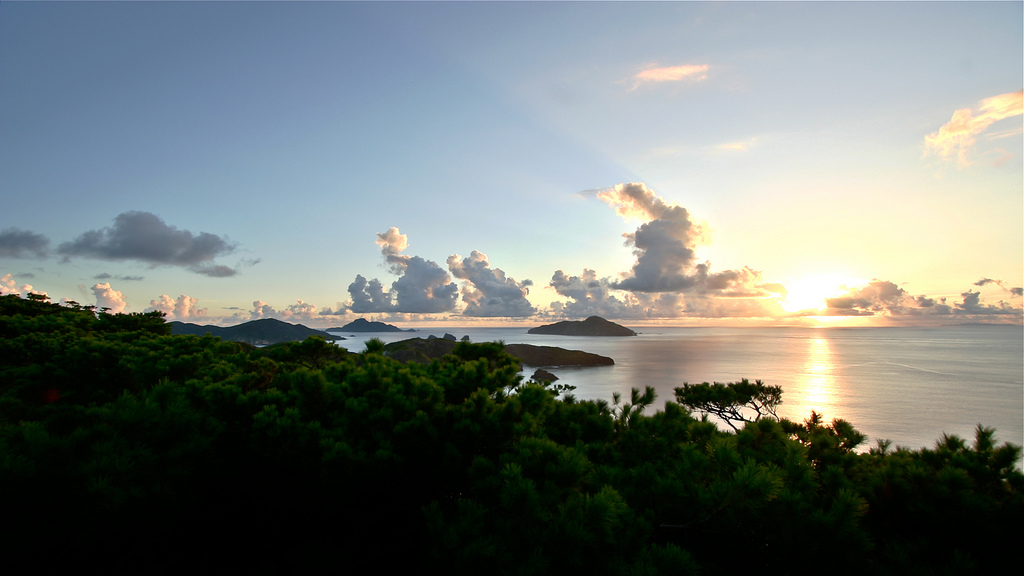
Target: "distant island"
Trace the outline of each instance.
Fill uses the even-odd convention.
[[[327,331],[352,332],[414,332],[414,329],[404,330],[393,325],[375,321],[368,321],[363,318],[359,318],[342,327],[334,328],[328,328]]]
[[[176,321],[170,322],[172,334],[195,335],[200,336],[208,334],[230,341],[242,342],[258,346],[265,346],[278,343],[304,340],[310,336],[320,336],[330,341],[344,339],[323,331],[312,329],[302,325],[292,324],[274,319],[260,319],[229,327],[222,327],[210,325],[201,325]]]
[[[582,321],[564,321],[553,324],[545,325],[528,330],[528,334],[568,335],[575,336],[636,336],[637,332],[597,316],[592,316]]]
[[[614,365],[614,360],[608,357],[577,350],[571,350],[555,347],[524,344],[508,344],[503,346],[507,353],[519,359],[523,365],[538,367],[565,366],[601,366]],[[387,344],[384,349],[387,356],[403,362],[415,362],[427,364],[431,361],[452,353],[458,344],[454,339],[436,338],[425,339],[415,338]]]

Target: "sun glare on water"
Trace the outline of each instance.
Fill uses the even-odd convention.
[[[826,300],[846,293],[848,288],[860,285],[861,281],[837,275],[816,275],[802,277],[784,284],[787,290],[786,296],[780,300],[782,307],[786,312],[823,311],[826,307]]]

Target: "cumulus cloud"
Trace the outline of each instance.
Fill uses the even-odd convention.
[[[166,265],[181,266],[200,274],[216,277],[232,276],[237,272],[233,269],[211,262],[215,257],[234,252],[235,246],[222,237],[204,232],[196,234],[169,225],[152,213],[135,211],[118,214],[112,227],[85,232],[72,241],[63,243],[58,248],[58,252],[67,257],[77,256],[116,261],[135,260],[154,265]]]
[[[891,317],[906,316],[984,316],[988,315],[1017,316],[1024,314],[1023,308],[1001,301],[996,304],[986,304],[981,302],[981,293],[969,290],[961,294],[962,301],[950,303],[944,298],[932,298],[925,295],[912,295],[893,282],[874,279],[865,285],[846,288],[846,293],[826,300],[826,311],[827,315],[846,316],[887,316]],[[980,285],[989,284],[983,278]]]
[[[701,65],[683,65],[663,67],[654,67],[646,69],[637,74],[633,78],[633,90],[641,85],[647,83],[654,83],[688,81],[701,81],[707,78],[707,73],[709,69],[708,65],[705,64]]]
[[[316,320],[320,318],[320,314],[316,305],[305,302],[301,299],[298,299],[296,304],[291,305],[281,313],[283,319],[290,320]]]
[[[357,275],[355,279],[348,287],[348,291],[352,299],[352,303],[348,308],[355,313],[380,313],[389,312],[393,309],[392,295],[384,291],[382,283],[376,279],[368,280],[361,275]]]
[[[92,291],[96,299],[96,307],[101,310],[105,309],[109,313],[115,314],[124,312],[128,305],[122,292],[114,290],[109,283],[98,283],[92,286]]]
[[[974,292],[969,290],[961,294],[963,301],[955,305],[955,312],[959,314],[976,315],[1012,315],[1019,316],[1023,313],[1021,307],[1015,307],[1008,303],[1001,301],[996,304],[982,304],[980,292]]]
[[[982,100],[978,107],[977,113],[971,108],[958,109],[954,112],[951,120],[934,132],[925,137],[925,155],[934,155],[944,160],[955,160],[961,168],[972,164],[970,157],[972,150],[976,144],[978,135],[982,134],[996,121],[1024,114],[1024,90],[996,96]]]
[[[187,295],[181,295],[175,300],[168,295],[164,294],[157,299],[151,301],[149,307],[145,309],[145,312],[159,311],[163,313],[168,320],[176,320],[180,321],[187,320],[205,318],[207,317],[207,308],[198,308],[198,299]]]
[[[418,256],[408,256],[399,254],[409,246],[407,236],[400,233],[396,226],[377,236],[377,244],[382,247],[382,254],[391,272],[400,276],[391,286],[387,292],[378,279],[368,280],[360,274],[348,287],[352,302],[350,310],[356,313],[437,313],[451,311],[455,307],[458,297],[458,288],[447,272],[435,262],[426,260]]]
[[[250,311],[250,319],[255,320],[267,318],[276,318],[278,314],[271,305],[261,300],[257,300],[253,302],[253,310]]]
[[[874,279],[865,285],[846,289],[848,293],[825,300],[827,312],[832,315],[859,316],[868,316],[881,313],[890,314],[898,314],[904,312],[907,301],[907,292],[891,281],[885,281]]]
[[[410,258],[399,254],[408,247],[408,239],[407,235],[401,233],[397,227],[392,227],[384,233],[378,233],[376,243],[381,247],[382,253],[389,266],[389,270],[395,274],[402,274]]]
[[[451,311],[455,307],[458,296],[458,287],[451,279],[448,273],[434,262],[415,256],[409,259],[403,275],[391,285],[395,296],[396,303],[394,311],[404,313],[437,313]]]
[[[317,306],[301,299],[281,310],[277,310],[270,304],[262,300],[258,299],[252,302],[252,309],[248,311],[248,315],[237,312],[228,318],[236,322],[266,319],[275,319],[283,321],[308,325],[325,321],[330,316],[345,316],[348,311],[341,310],[335,311],[330,308],[321,309]],[[241,310],[237,308],[228,308],[234,310]]]
[[[588,191],[615,209],[626,221],[641,221],[640,226],[633,232],[623,234],[626,246],[632,248],[636,259],[631,269],[619,275],[619,279],[601,278],[591,269],[587,269],[579,276],[570,276],[561,270],[555,272],[549,286],[569,301],[552,303],[552,314],[575,317],[593,315],[622,318],[698,316],[713,317],[736,315],[747,317],[764,317],[779,313],[778,295],[785,290],[779,285],[766,282],[760,272],[747,267],[735,270],[714,271],[709,261],[698,261],[696,247],[705,241],[706,229],[694,220],[685,208],[660,197],[643,183],[628,183],[597,191]]]
[[[467,316],[482,317],[525,317],[534,315],[537,311],[526,298],[531,281],[527,280],[520,282],[506,276],[500,268],[491,269],[487,255],[474,250],[469,257],[463,258],[457,254],[449,256],[447,263],[452,275],[469,283],[462,290],[462,298],[466,306],[463,314]]]
[[[12,274],[8,273],[0,277],[0,295],[12,295],[31,294],[46,295],[46,292],[38,291],[34,289],[32,285],[28,284],[23,284],[19,287]]]
[[[647,220],[635,232],[623,234],[626,245],[632,247],[636,260],[632,268],[621,280],[612,283],[611,288],[642,293],[681,292],[727,296],[741,296],[768,295],[766,291],[756,288],[761,276],[749,268],[712,272],[710,262],[697,262],[695,249],[705,232],[703,227],[693,222],[688,211],[682,206],[667,202],[642,183],[619,184],[599,193],[598,197],[616,209],[617,213],[627,219]]]
[[[557,316],[578,317],[588,317],[594,315],[610,318],[639,317],[645,316],[644,309],[633,295],[622,293],[621,297],[614,295],[608,279],[598,277],[593,269],[585,269],[580,276],[569,276],[559,269],[554,273],[549,284],[557,294],[569,299],[566,303],[552,301],[551,306],[552,313]]]
[[[647,293],[622,291],[614,287],[614,283],[609,278],[599,278],[593,270],[585,269],[580,276],[570,276],[559,270],[555,272],[549,285],[561,296],[568,298],[567,302],[552,302],[550,307],[552,315],[577,318],[596,315],[608,318],[676,318],[686,316],[710,318],[731,317],[768,317],[778,315],[781,311],[778,300],[769,296],[775,295],[769,289],[778,285],[758,284],[750,290],[711,294],[688,294],[680,292]],[[759,278],[761,274],[745,268],[743,273]]]
[[[12,227],[0,231],[0,256],[15,258],[45,258],[48,252],[49,244],[49,239],[42,235]]]

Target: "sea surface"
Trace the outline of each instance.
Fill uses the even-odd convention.
[[[963,325],[937,328],[817,328],[795,327],[765,328],[640,327],[637,337],[588,337],[526,334],[527,328],[428,328],[416,332],[351,334],[335,331],[347,339],[337,343],[354,352],[362,351],[366,340],[375,336],[386,343],[414,337],[440,336],[447,333],[476,342],[497,341],[552,346],[586,351],[614,358],[615,366],[580,368],[549,368],[559,379],[558,383],[575,385],[574,395],[580,399],[611,399],[614,391],[628,398],[631,388],[654,387],[657,393],[656,410],[674,398],[674,388],[686,383],[730,382],[745,378],[783,387],[783,401],[778,415],[798,422],[807,418],[813,409],[826,419],[845,418],[869,438],[861,448],[865,450],[883,438],[909,448],[933,447],[942,434],[955,434],[972,441],[977,424],[996,429],[996,440],[1024,445],[1024,328],[1017,326]],[[527,368],[524,373],[528,378],[534,368]]]

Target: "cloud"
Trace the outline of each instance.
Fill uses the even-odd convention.
[[[34,289],[32,285],[28,284],[24,284],[19,287],[12,274],[8,273],[0,277],[0,295],[10,295],[33,294],[46,295],[46,292],[38,291]]]
[[[48,251],[50,240],[42,235],[12,227],[0,231],[0,256],[15,258],[46,258]]]
[[[739,141],[726,143],[716,146],[717,150],[732,151],[745,151],[753,147],[757,142],[757,138],[751,138],[745,141]]]
[[[253,302],[253,310],[250,311],[250,320],[256,320],[266,318],[276,318],[278,315],[274,308],[267,303],[261,300],[257,300]]]
[[[935,155],[944,160],[956,160],[958,167],[965,167],[972,164],[969,156],[976,143],[977,137],[997,121],[1024,113],[1024,90],[996,96],[982,100],[978,108],[977,114],[970,108],[956,110],[951,119],[937,131],[925,136],[925,155]]]
[[[458,289],[456,284],[452,282],[448,273],[434,262],[414,256],[409,259],[403,275],[392,284],[392,291],[395,295],[396,304],[394,311],[404,313],[432,313],[447,312],[454,309],[458,296]]]
[[[905,311],[908,296],[905,290],[892,282],[874,279],[864,286],[848,288],[846,294],[826,299],[826,311],[831,315],[859,316],[881,314],[899,314]],[[926,307],[931,307],[933,303]]]
[[[98,280],[108,280],[113,279],[125,281],[141,281],[145,278],[142,276],[114,276],[108,273],[101,273],[93,277],[93,279]]]
[[[212,318],[220,323],[229,325],[244,322],[265,319],[275,319],[293,323],[299,323],[307,326],[316,324],[321,325],[325,323],[329,317],[346,315],[347,311],[341,310],[336,312],[329,308],[321,309],[316,306],[301,299],[281,310],[277,310],[270,304],[260,299],[252,301],[252,308],[246,313],[240,312],[242,308],[230,307],[224,309],[240,311],[228,316]]]
[[[587,317],[595,315],[607,318],[644,317],[644,310],[636,299],[627,294],[620,298],[611,293],[612,288],[608,279],[599,279],[595,271],[590,269],[585,269],[580,276],[569,276],[559,269],[554,273],[549,284],[558,295],[568,298],[568,302],[551,302],[552,313],[557,316],[578,317]]]
[[[848,293],[826,300],[826,314],[837,316],[920,316],[924,315],[937,316],[1022,316],[1024,309],[1002,301],[996,304],[982,304],[980,292],[968,291],[961,293],[962,302],[949,304],[945,298],[932,298],[925,295],[913,296],[893,282],[874,279],[865,285],[845,288]],[[990,279],[982,279],[974,285],[982,285],[995,282]]]
[[[701,81],[707,78],[707,73],[709,69],[708,65],[705,64],[701,65],[685,65],[649,68],[637,74],[633,77],[634,83],[633,90],[645,83],[654,83],[688,81]]]
[[[299,298],[296,304],[291,305],[281,313],[283,319],[290,320],[319,320],[321,315],[318,311],[318,306],[305,302]]]
[[[164,313],[165,317],[169,320],[176,320],[181,321],[186,320],[207,318],[207,308],[198,308],[198,299],[185,295],[180,295],[177,299],[173,299],[169,296],[163,293],[158,299],[150,301],[150,306],[143,311],[148,312],[159,311]]]
[[[748,144],[744,142],[735,142],[719,145],[718,148],[722,150],[737,151],[744,151],[748,149]]]
[[[749,269],[712,272],[710,262],[697,263],[695,249],[698,241],[702,241],[705,233],[703,227],[694,223],[685,207],[665,201],[642,183],[620,184],[599,193],[598,197],[616,209],[617,213],[627,219],[647,220],[635,232],[624,234],[625,244],[632,247],[636,260],[631,270],[620,280],[611,284],[611,288],[636,292],[684,292],[704,294],[717,293],[724,296],[768,294],[754,286],[760,282],[759,274]]]
[[[458,300],[458,288],[447,272],[436,263],[417,256],[406,256],[399,253],[409,246],[407,236],[400,233],[396,226],[377,236],[377,244],[382,247],[382,252],[391,272],[400,276],[391,286],[390,291],[385,291],[379,279],[367,280],[361,274],[347,287],[353,302],[348,308],[354,313],[439,313],[453,310]]]
[[[568,302],[552,302],[551,315],[577,318],[597,315],[607,318],[677,318],[687,316],[709,318],[732,317],[764,317],[777,316],[781,311],[778,300],[771,297],[777,294],[778,286],[770,284],[759,284],[747,290],[733,292],[728,294],[688,294],[671,292],[657,293],[626,292],[616,289],[608,278],[598,278],[594,270],[587,269],[579,276],[568,276],[561,269],[554,273],[550,285],[561,296],[568,298]],[[743,269],[753,278],[760,278],[760,274],[748,269]]]
[[[348,291],[352,299],[352,303],[348,308],[354,313],[379,313],[390,312],[393,308],[392,295],[384,291],[383,286],[380,281],[376,279],[368,280],[361,275],[357,275],[355,279],[348,287]]]
[[[188,267],[189,270],[195,273],[211,277],[219,278],[222,277],[230,277],[236,275],[238,271],[227,266],[208,264],[207,265],[193,266]]]
[[[598,197],[615,208],[617,213],[627,219],[648,219],[635,232],[624,234],[626,246],[632,246],[637,259],[629,275],[612,287],[619,289],[640,292],[670,292],[679,291],[693,284],[682,272],[692,267],[695,256],[693,237],[694,227],[685,208],[678,206],[669,206],[642,183],[619,184],[614,189],[600,193]]]
[[[1015,296],[1020,296],[1024,295],[1024,287],[1008,287],[1004,281],[987,278],[983,278],[973,284],[976,286],[982,287],[988,284],[994,284]]]
[[[98,283],[92,286],[92,291],[96,299],[96,307],[101,310],[105,308],[108,313],[115,314],[124,312],[128,305],[122,292],[114,290],[109,283]]]
[[[1015,307],[1008,303],[1001,301],[997,304],[982,304],[980,298],[980,292],[974,292],[969,290],[961,294],[963,299],[961,303],[955,305],[955,312],[959,314],[978,315],[1012,315],[1019,316],[1023,313],[1021,307]]]
[[[319,312],[320,316],[324,317],[333,316],[339,316],[339,317],[348,315],[349,312],[347,308],[343,303],[339,302],[336,309],[329,307],[325,308]]]
[[[113,227],[85,232],[72,241],[63,243],[58,248],[58,252],[68,257],[79,256],[113,261],[134,260],[154,265],[165,265],[182,266],[196,273],[216,277],[232,276],[235,271],[225,266],[216,265],[211,262],[215,257],[233,252],[236,246],[228,242],[225,238],[204,232],[197,234],[168,225],[155,215],[147,212],[131,211],[116,216]]]
[[[643,222],[634,232],[623,234],[626,246],[632,247],[636,260],[629,271],[619,275],[619,279],[599,278],[593,270],[586,268],[581,276],[568,276],[561,270],[556,271],[549,285],[569,302],[551,304],[553,314],[575,317],[593,315],[623,318],[679,317],[685,315],[716,317],[738,314],[743,317],[765,317],[779,313],[778,297],[784,290],[780,285],[766,282],[760,272],[747,267],[735,270],[713,271],[710,261],[697,261],[696,247],[705,240],[706,228],[696,223],[684,207],[666,201],[643,183],[628,183],[597,191],[596,196],[613,208],[626,220],[638,220]]]
[[[382,248],[382,253],[389,265],[389,269],[395,274],[401,274],[406,267],[409,257],[400,255],[408,246],[408,239],[407,235],[401,234],[397,227],[392,227],[385,232],[377,234],[377,238],[376,243]]]
[[[462,290],[462,298],[466,306],[463,314],[467,316],[482,317],[525,317],[534,315],[537,311],[526,298],[531,281],[518,282],[512,278],[507,278],[500,268],[491,269],[487,255],[474,250],[469,257],[463,259],[459,254],[449,256],[447,263],[452,275],[469,283]]]

